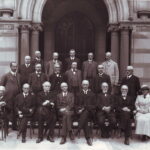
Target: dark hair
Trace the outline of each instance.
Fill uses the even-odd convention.
[[[17,62],[13,61],[11,62],[10,63],[10,67],[12,67],[14,62],[15,63]]]

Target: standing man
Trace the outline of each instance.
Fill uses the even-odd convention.
[[[78,91],[79,93],[80,86],[81,88],[81,84],[82,78],[81,71],[77,69],[77,63],[75,62],[73,62],[71,66],[71,69],[67,71],[66,70],[65,77],[66,78],[69,88],[69,89],[73,94],[74,92],[75,97]]]
[[[55,64],[54,67],[54,72],[49,78],[49,80],[51,84],[51,90],[57,93],[59,93],[61,90],[60,86],[62,82],[66,81],[65,80],[64,76],[61,71],[61,66],[59,64]]]
[[[95,86],[94,90],[96,94],[103,92],[102,91],[101,86],[103,82],[106,82],[109,86],[109,93],[111,93],[111,83],[110,76],[104,73],[104,66],[102,65],[98,65],[97,69],[98,71],[98,72],[94,80],[94,84]]]
[[[34,95],[30,93],[30,85],[26,83],[25,83],[22,88],[23,92],[21,92],[21,93],[17,95],[16,99],[16,103],[15,108],[19,118],[20,118],[21,122],[20,121],[19,133],[18,135],[19,137],[21,133],[22,135],[22,143],[25,143],[26,142],[26,138],[27,124],[31,117],[33,116],[35,108],[35,97]]]
[[[95,113],[96,109],[95,110],[96,106],[96,97],[94,93],[89,89],[89,81],[87,80],[83,80],[82,83],[82,89],[77,95],[76,100],[77,98],[77,103],[75,108],[77,113],[79,116],[79,122],[78,131],[79,133],[82,128],[84,130],[84,134],[87,142],[87,144],[91,146],[92,144],[91,138],[90,131],[88,124],[88,121],[92,119],[93,121]]]
[[[69,53],[70,57],[65,59],[65,71],[71,69],[71,66],[73,62],[76,62],[78,64],[78,68],[80,68],[80,61],[76,56],[76,51],[73,49],[71,49]]]
[[[133,74],[133,69],[134,71],[133,66],[127,66],[126,72],[126,76],[122,79],[121,84],[122,85],[127,85],[128,87],[128,95],[134,98],[134,102],[135,101],[137,96],[140,89],[140,81],[138,77],[134,75]]]
[[[117,93],[115,92],[116,88],[116,85],[118,85],[119,77],[119,73],[118,64],[114,61],[111,59],[111,54],[112,53],[108,52],[106,54],[106,61],[101,64],[104,66],[104,72],[108,75],[110,76],[112,88],[112,94],[113,94]]]
[[[72,130],[72,119],[71,119],[73,114],[74,100],[74,95],[72,93],[68,92],[68,87],[67,83],[63,82],[62,84],[61,82],[61,88],[62,92],[61,93],[57,95],[57,106],[58,116],[59,118],[62,117],[62,138],[60,144],[65,144],[66,142],[67,135],[69,132],[69,136],[71,140],[74,140],[74,136]]]
[[[97,117],[98,123],[102,133],[102,137],[107,138],[111,135],[110,134],[111,130],[115,127],[116,121],[114,110],[115,107],[114,102],[113,96],[108,92],[109,87],[107,83],[105,82],[103,82],[101,86],[102,86],[102,93],[99,94],[97,98]]]
[[[28,83],[29,83],[31,87],[31,91],[35,94],[36,94],[41,91],[42,91],[42,85],[46,80],[47,82],[47,76],[43,73],[42,72],[42,65],[40,64],[36,64],[35,67],[35,72],[31,74],[30,74]]]
[[[122,85],[121,88],[121,95],[116,98],[116,111],[119,121],[119,127],[124,133],[125,138],[124,143],[124,144],[129,145],[129,139],[131,135],[131,119],[133,114],[134,106],[134,101],[133,97],[128,96],[128,87],[126,85]]]
[[[8,103],[12,106],[11,110],[12,108],[12,127],[15,131],[17,127],[16,121],[15,106],[15,99],[16,95],[20,92],[21,88],[20,80],[20,76],[17,71],[18,66],[16,62],[11,62],[10,65],[10,72],[7,73],[3,76],[2,76],[1,80],[0,85],[5,86],[6,90],[6,94],[8,99]]]
[[[18,69],[18,73],[19,71],[21,78],[20,76],[21,80],[21,85],[25,84],[23,83],[28,83],[29,77],[30,74],[34,72],[35,68],[31,63],[31,57],[29,56],[25,56],[25,63],[21,65]]]
[[[56,122],[56,98],[53,92],[50,91],[51,86],[50,82],[47,81],[43,83],[43,92],[42,90],[39,94],[38,92],[37,98],[38,108],[37,112],[38,114],[38,125],[39,123],[38,130],[38,138],[36,142],[37,143],[41,143],[39,142],[43,141],[43,138],[44,134],[43,136],[44,122],[48,123],[47,124],[47,128],[49,129],[49,132],[47,136],[47,140],[51,141],[49,142],[54,142],[53,135],[54,137],[54,130]]]
[[[35,67],[36,64],[39,63],[42,65],[42,72],[44,72],[44,62],[41,57],[41,52],[37,50],[36,52],[35,50],[35,57],[32,61],[32,65]]]
[[[48,77],[54,73],[54,66],[55,64],[59,64],[61,67],[62,70],[62,63],[59,59],[58,61],[59,57],[59,54],[56,52],[54,52],[53,55],[53,60],[50,60],[46,65],[46,74]]]
[[[83,78],[84,80],[88,80],[90,84],[90,87],[93,91],[94,89],[94,78],[96,77],[97,71],[97,62],[96,62],[92,59],[94,59],[94,55],[91,51],[89,54],[88,52],[88,60],[83,62],[82,70],[83,72]]]

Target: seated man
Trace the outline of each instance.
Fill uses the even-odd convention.
[[[1,119],[4,121],[4,125],[5,135],[8,129],[8,116],[11,111],[11,108],[9,104],[7,99],[7,95],[5,95],[5,87],[4,86],[0,86],[0,119]]]
[[[26,83],[25,83],[22,88],[23,92],[17,95],[15,101],[16,110],[18,115],[21,120],[20,126],[19,128],[19,132],[18,137],[21,133],[22,135],[22,143],[25,143],[26,141],[26,137],[27,123],[30,118],[33,115],[35,107],[35,96],[29,92],[30,90],[30,85]]]
[[[71,140],[74,140],[74,138],[72,130],[72,122],[71,118],[73,114],[74,99],[74,95],[73,94],[68,92],[68,87],[67,83],[63,82],[62,84],[61,82],[61,88],[62,92],[61,93],[57,95],[57,103],[58,117],[62,117],[62,138],[60,144],[65,144],[66,142],[66,140],[68,132],[69,132],[69,136]]]
[[[101,86],[102,89],[102,93],[99,94],[97,98],[97,115],[98,123],[101,129],[102,135],[102,137],[107,138],[111,135],[110,134],[111,130],[115,127],[116,121],[115,115],[114,112],[114,107],[112,95],[110,95],[108,91],[109,89],[108,83],[104,82],[103,82]]]
[[[89,119],[94,118],[95,109],[96,101],[96,97],[94,93],[90,90],[89,89],[89,81],[87,80],[83,80],[82,83],[82,90],[77,94],[77,98],[76,103],[77,101],[76,111],[78,115],[79,113],[79,124],[78,131],[79,133],[82,128],[84,131],[85,137],[87,141],[87,144],[91,146],[92,144],[92,142],[90,138],[90,132],[89,132],[90,130],[88,124]]]
[[[38,125],[39,123],[38,130],[38,138],[36,142],[36,143],[40,143],[43,139],[43,135],[44,123],[45,122],[47,123],[47,127],[49,130],[48,137],[47,135],[47,140],[51,141],[49,142],[54,142],[53,135],[54,137],[54,130],[56,122],[56,110],[55,106],[56,108],[55,101],[55,94],[52,92],[50,92],[51,85],[50,82],[47,81],[43,83],[43,92],[42,90],[39,94],[38,92],[37,98],[37,102],[38,108],[37,112],[38,116]]]
[[[134,101],[133,97],[131,97],[127,95],[128,93],[128,86],[124,85],[122,85],[121,88],[121,95],[116,98],[116,109],[119,121],[119,125],[120,129],[124,132],[125,139],[124,143],[127,145],[129,145],[129,138],[131,134],[131,118],[134,107]]]

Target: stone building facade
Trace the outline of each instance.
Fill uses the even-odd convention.
[[[33,56],[35,50],[39,50],[42,52],[42,56],[45,62],[49,60],[52,56],[52,51],[58,51],[61,55],[62,60],[67,54],[70,48],[75,48],[80,58],[84,59],[89,51],[93,51],[95,54],[95,58],[99,63],[104,61],[105,51],[112,51],[113,59],[118,62],[120,70],[121,78],[124,74],[126,66],[130,64],[135,67],[135,74],[139,76],[142,83],[146,83],[150,84],[150,10],[150,0],[0,0],[0,76],[9,70],[9,62],[15,60],[20,64],[23,63],[25,54]]]

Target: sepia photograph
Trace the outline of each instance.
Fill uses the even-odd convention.
[[[150,150],[150,0],[0,0],[0,150],[103,150]]]

